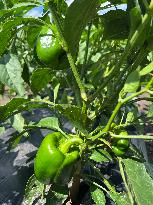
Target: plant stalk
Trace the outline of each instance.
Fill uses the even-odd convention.
[[[62,38],[63,43],[63,47],[64,49],[67,53],[67,55],[70,65],[71,68],[76,81],[80,90],[80,94],[83,101],[87,101],[87,97],[84,86],[82,83],[79,75],[74,61],[71,53],[67,43],[65,39],[64,34],[63,27],[61,23],[58,15],[57,14],[55,6],[53,2],[49,1],[48,4],[52,14],[53,18],[58,30],[59,34],[58,38],[60,39]]]

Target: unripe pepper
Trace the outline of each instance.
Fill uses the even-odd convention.
[[[43,26],[38,37],[36,44],[36,52],[38,59],[46,65],[56,70],[57,69],[61,70],[66,68],[69,67],[69,64],[66,53],[63,49],[54,35],[51,29],[47,26]]]
[[[119,149],[118,147],[114,146],[112,146],[112,150],[117,156],[121,156],[125,154],[125,150]]]
[[[71,138],[65,139],[63,135],[61,133],[57,132],[53,132],[53,133],[47,135],[42,142],[38,150],[34,163],[34,170],[36,178],[41,182],[45,184],[55,183],[60,181],[65,182],[65,177],[68,177],[73,166],[79,157],[79,152],[78,145],[84,142],[78,137]],[[63,175],[67,175],[68,176],[63,176]]]
[[[125,138],[118,138],[120,139],[114,138],[113,140],[112,147],[112,151],[118,156],[120,156],[124,155],[127,151],[129,147],[129,139]],[[126,131],[122,131],[118,134],[122,136],[127,136],[128,134]]]

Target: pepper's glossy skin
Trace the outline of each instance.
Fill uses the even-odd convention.
[[[56,181],[65,180],[61,178],[64,177],[63,175],[63,171],[66,175],[70,173],[72,166],[74,163],[79,157],[79,151],[77,147],[75,146],[83,142],[80,138],[70,139],[66,140],[64,139],[62,134],[58,132],[54,132],[54,133],[49,134],[45,137],[40,146],[37,153],[34,164],[34,170],[36,178],[41,182],[45,184],[55,183]],[[69,148],[73,147],[72,148],[72,149]]]
[[[41,31],[39,36],[37,40],[36,47],[36,51],[37,55],[40,60],[41,61],[47,65],[49,65],[51,67],[58,69],[59,63],[59,57],[60,59],[64,52],[64,51],[61,46],[58,42],[56,38],[55,38],[51,29],[45,26],[44,26]]]
[[[129,146],[129,139],[122,139],[124,138],[120,139],[117,141],[117,147],[121,149],[127,149]]]
[[[112,146],[112,151],[118,156],[123,156],[125,154],[126,150],[122,150],[115,146]]]
[[[117,147],[120,149],[127,149],[129,146],[129,139],[125,138],[120,138],[122,139],[118,139],[117,142]],[[122,132],[121,131],[119,135],[123,136],[127,136],[128,134],[124,129]]]
[[[129,144],[129,139],[125,138],[121,138],[117,139],[119,138],[114,138],[113,141],[112,151],[118,156],[121,156],[125,154],[129,147],[130,143]],[[119,135],[123,136],[127,136],[129,134],[124,130],[120,132]]]

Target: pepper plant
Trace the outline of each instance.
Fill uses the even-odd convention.
[[[19,127],[12,124],[19,132],[8,140],[9,149],[15,148],[23,137],[27,139],[31,136],[31,131],[38,129],[45,129],[50,130],[50,134],[46,135],[31,162],[34,168],[33,174],[28,181],[25,190],[25,200],[29,204],[40,198],[44,200],[44,204],[64,204],[70,200],[74,205],[77,201],[80,185],[83,181],[88,187],[90,204],[107,204],[112,201],[117,205],[151,205],[153,201],[153,184],[151,166],[139,148],[135,146],[133,139],[152,140],[153,136],[145,134],[142,128],[145,124],[152,124],[153,110],[153,77],[152,73],[153,69],[153,31],[152,21],[153,17],[153,0],[109,0],[75,0],[68,6],[67,2],[63,0],[32,1],[4,0],[0,4],[0,21],[1,25],[0,34],[0,80],[2,89],[7,86],[17,94],[8,103],[0,107],[0,118],[2,126],[10,119],[15,120],[19,115],[22,122]],[[102,166],[113,162],[120,172],[124,186],[119,192],[108,175],[104,174]],[[35,109],[46,109],[52,112],[52,116],[43,118],[38,122],[25,122],[23,115],[25,111],[30,112]],[[36,18],[28,15],[30,10],[40,6],[43,7],[43,14]],[[143,115],[138,106],[138,102],[143,100],[147,103],[147,110]],[[72,129],[66,129],[65,122],[70,125]]]

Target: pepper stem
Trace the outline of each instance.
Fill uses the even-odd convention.
[[[66,153],[68,152],[71,146],[76,145],[76,146],[82,144],[83,142],[83,140],[81,138],[77,137],[73,138],[71,138],[67,140],[63,143],[62,144],[60,148],[61,152],[65,154]]]

